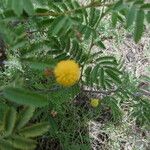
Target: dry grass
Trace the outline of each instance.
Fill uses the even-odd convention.
[[[146,129],[145,129],[138,127],[135,121],[135,118],[132,118],[130,113],[132,109],[127,101],[122,104],[123,115],[124,114],[122,122],[120,124],[116,125],[110,123],[102,124],[101,122],[97,122],[93,121],[89,122],[89,134],[91,138],[91,142],[93,149],[94,150],[128,150],[146,150],[150,149],[150,132]],[[107,48],[106,53],[110,55],[115,55],[119,60],[120,56],[121,56],[125,63],[125,67],[128,72],[133,76],[138,78],[142,76],[149,76],[149,75],[146,68],[150,66],[150,54],[149,56],[150,48],[150,36],[149,38],[150,32],[148,31],[146,32],[140,43],[136,44],[134,42],[131,35],[122,29],[118,31],[117,32],[118,28],[116,33],[115,38],[106,39],[104,42]],[[107,31],[108,35],[112,31]]]

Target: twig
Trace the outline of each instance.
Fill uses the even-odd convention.
[[[33,34],[38,32],[42,32],[47,33],[47,31],[43,30],[34,30],[32,31],[26,31],[27,34]]]
[[[150,98],[150,92],[147,91],[142,89],[143,90],[139,90],[141,91],[136,93],[133,95],[137,97],[144,96],[149,96]]]
[[[87,93],[92,93],[103,94],[108,95],[117,91],[119,90],[117,89],[114,89],[106,91],[104,90],[82,90]]]
[[[69,14],[73,13],[80,10],[89,8],[94,7],[108,7],[114,5],[110,3],[104,4],[103,5],[100,1],[100,3],[98,2],[94,2],[93,4],[93,2],[89,4],[76,9],[70,10],[71,11],[67,11],[60,13],[51,12],[41,13],[36,13],[35,17],[36,16],[51,16],[55,17]]]
[[[111,95],[109,94],[114,93],[120,89],[113,89],[111,90],[106,91],[104,90],[83,90],[84,92],[91,93],[95,93],[100,94]],[[147,91],[142,89],[143,90],[139,90],[141,91],[133,94],[133,95],[137,97],[144,96],[150,96],[150,92]]]

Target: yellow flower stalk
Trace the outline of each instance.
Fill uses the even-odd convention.
[[[54,74],[56,78],[57,83],[59,83],[59,84],[64,86],[67,87],[74,85],[79,79],[80,77],[80,69],[78,64],[73,60],[62,60],[64,61],[60,61],[56,66],[54,70]]]

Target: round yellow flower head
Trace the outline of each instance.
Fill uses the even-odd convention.
[[[90,104],[91,106],[95,108],[96,107],[99,105],[99,99],[91,99]]]
[[[56,66],[54,70],[54,72],[56,79],[57,83],[59,83],[59,84],[67,87],[70,86],[74,85],[79,79],[80,77],[80,69],[78,64],[73,60],[63,60],[65,61],[60,61]]]

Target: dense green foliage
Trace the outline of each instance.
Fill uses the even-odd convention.
[[[81,5],[78,1],[74,0],[55,1],[49,0],[0,0],[0,37],[4,41],[6,54],[8,60],[14,57],[19,68],[13,71],[9,65],[1,68],[0,81],[0,149],[5,150],[22,149],[27,150],[36,148],[36,137],[40,136],[46,132],[49,137],[54,137],[60,139],[61,143],[65,149],[88,149],[86,143],[90,142],[84,136],[85,131],[83,131],[82,145],[78,140],[81,136],[77,137],[78,133],[76,133],[74,128],[78,128],[78,121],[85,128],[87,119],[96,117],[100,112],[101,106],[93,110],[89,105],[88,100],[83,100],[75,105],[74,98],[80,93],[92,92],[100,94],[104,97],[102,101],[104,106],[110,108],[112,115],[112,120],[116,123],[121,122],[122,112],[118,104],[127,99],[136,100],[136,104],[132,103],[133,107],[133,114],[140,125],[149,124],[150,118],[149,114],[150,110],[150,103],[147,96],[139,96],[134,93],[141,92],[130,79],[130,76],[124,71],[122,59],[118,60],[113,56],[105,54],[106,45],[102,41],[100,26],[104,19],[111,18],[113,28],[120,24],[127,29],[132,26],[134,29],[133,36],[135,43],[139,42],[146,26],[150,23],[150,4],[144,2],[144,0],[121,0],[117,1],[105,0],[92,0],[88,5]],[[57,84],[53,75],[47,77],[43,74],[47,68],[53,70],[55,66],[60,60],[74,59],[81,66],[81,76],[79,82],[75,85],[71,87],[63,87]],[[52,117],[50,113],[53,110],[58,112],[58,118]],[[72,138],[77,139],[75,143],[71,143],[68,139]],[[57,124],[63,124],[59,130]],[[77,115],[71,114],[72,110]],[[9,76],[9,70],[11,70],[11,75]],[[67,144],[72,146],[67,148]],[[96,47],[96,51],[92,50]]]

